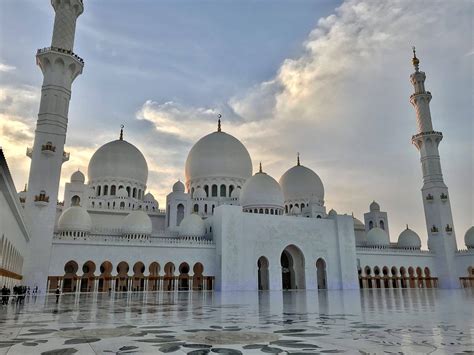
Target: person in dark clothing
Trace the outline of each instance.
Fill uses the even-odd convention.
[[[55,292],[56,296],[56,303],[60,302],[59,301],[59,298],[61,293],[59,288],[57,288]]]
[[[2,305],[8,305],[8,299],[9,289],[8,289],[5,284],[1,290],[2,298]]]

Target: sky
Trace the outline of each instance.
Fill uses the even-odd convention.
[[[421,69],[427,73],[426,87],[433,95],[431,107],[434,128],[445,135],[439,150],[445,180],[450,190],[458,247],[464,247],[464,232],[474,224],[473,67],[474,52],[472,22],[474,6],[471,0],[399,0],[387,1],[365,0],[243,0],[239,1],[151,0],[85,0],[85,12],[78,18],[74,51],[85,60],[84,73],[73,83],[66,148],[71,154],[71,160],[63,165],[60,194],[73,171],[79,169],[86,173],[89,160],[96,149],[107,142],[118,138],[121,123],[125,125],[125,139],[134,144],[144,153],[149,166],[148,187],[163,208],[173,182],[184,179],[184,164],[190,148],[201,137],[215,130],[217,113],[223,114],[222,129],[241,140],[250,152],[255,170],[261,160],[266,172],[277,179],[296,162],[296,154],[300,151],[302,164],[311,168],[320,176],[325,187],[326,207],[362,219],[373,199],[388,213],[391,240],[395,242],[406,224],[420,235],[425,246],[427,236],[420,190],[422,182],[418,151],[411,143],[411,136],[416,133],[415,112],[408,99],[413,90],[410,83],[412,46],[416,45]],[[0,4],[0,141],[19,191],[27,181],[30,160],[25,155],[26,147],[32,146],[42,80],[41,71],[35,65],[35,49],[50,46],[55,11],[48,0],[3,0]]]

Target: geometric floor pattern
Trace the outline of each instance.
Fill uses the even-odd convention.
[[[122,293],[102,294],[63,295],[57,305],[54,296],[27,299],[23,305],[0,306],[0,354],[209,354],[423,354],[474,354],[474,289],[450,290],[424,289],[374,289],[357,291],[226,292]]]

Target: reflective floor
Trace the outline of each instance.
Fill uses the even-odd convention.
[[[138,353],[203,354],[211,353],[230,354],[324,354],[328,353],[373,354],[391,353],[456,354],[474,353],[474,289],[452,290],[411,290],[390,289],[386,290],[331,291],[200,293],[153,293],[81,295],[63,295],[57,305],[54,296],[27,300],[24,305],[0,306],[0,354],[115,354]]]

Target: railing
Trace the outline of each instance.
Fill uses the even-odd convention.
[[[126,244],[141,245],[145,244],[157,245],[190,246],[215,246],[214,241],[203,237],[169,237],[151,237],[148,239],[130,239],[124,236],[112,235],[104,235],[92,234],[82,237],[67,237],[57,233],[54,236],[54,240],[82,243],[87,242],[110,244]]]
[[[60,53],[67,54],[73,57],[77,60],[82,64],[84,64],[84,60],[76,54],[73,51],[56,47],[50,46],[52,47],[47,47],[40,49],[37,50],[37,55],[39,55],[46,52],[51,51]]]
[[[49,196],[42,194],[38,195],[35,195],[34,200],[36,202],[44,202],[49,203]]]
[[[423,136],[429,136],[433,135],[441,137],[443,137],[443,136],[442,132],[434,131],[431,131],[427,132],[421,132],[417,134],[412,136],[412,140],[419,138]]]
[[[377,253],[381,252],[392,253],[399,253],[424,254],[432,254],[431,251],[427,250],[411,249],[400,248],[392,246],[388,247],[375,247],[357,246],[355,251],[365,251],[370,252],[377,251]]]
[[[43,145],[42,144],[41,150],[44,151],[49,151],[54,152],[56,151],[56,147],[54,146],[49,142],[47,144]]]

